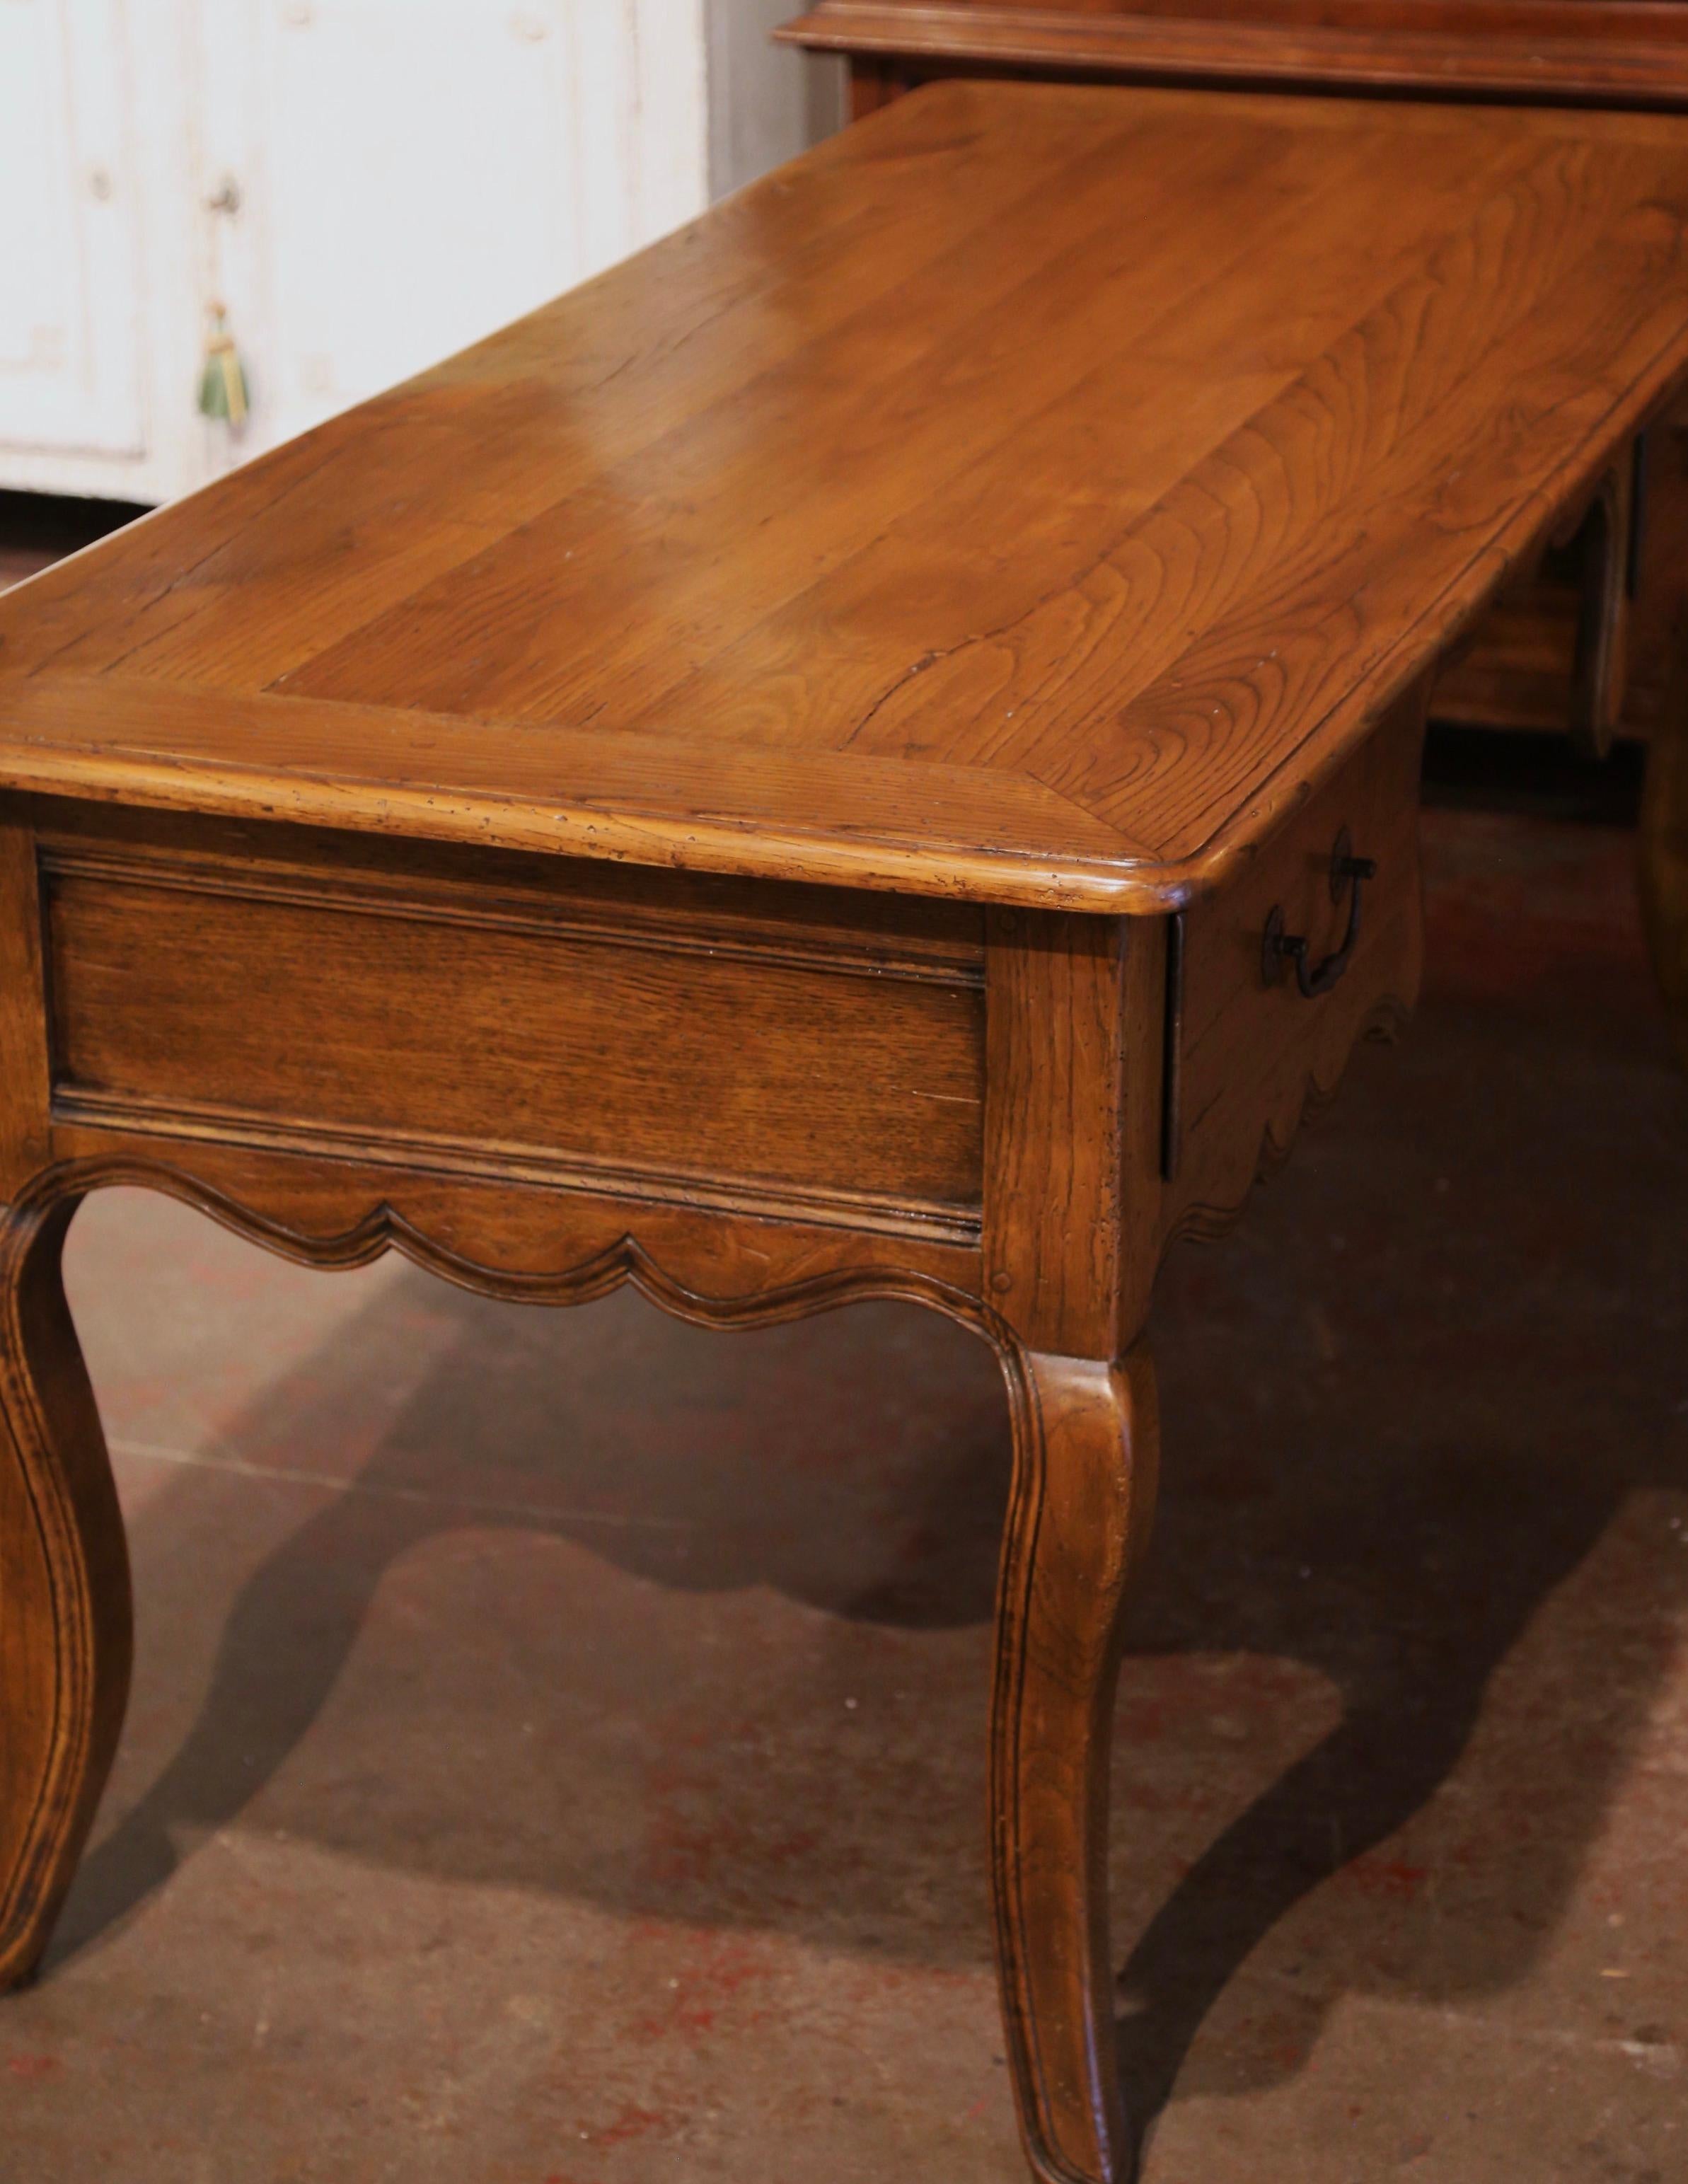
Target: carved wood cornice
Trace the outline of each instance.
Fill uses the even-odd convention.
[[[914,81],[963,66],[1008,73],[1044,73],[1191,84],[1333,86],[1653,108],[1688,105],[1688,11],[1675,4],[1641,8],[1585,0],[1516,0],[1516,5],[1406,8],[1383,0],[1342,0],[1314,20],[1291,0],[1245,9],[1212,0],[1204,11],[1176,14],[1122,6],[1117,12],[971,4],[897,4],[897,0],[823,0],[774,34],[790,42],[906,70]]]

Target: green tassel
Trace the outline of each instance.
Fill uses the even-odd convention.
[[[211,329],[199,387],[198,406],[202,415],[238,427],[248,415],[249,399],[245,374],[231,336],[227,332],[224,309],[220,304],[210,307]]]

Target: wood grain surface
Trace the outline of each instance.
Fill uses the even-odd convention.
[[[685,1189],[699,1203],[724,1190],[772,1210],[845,1217],[865,1227],[977,1235],[979,1218],[984,1020],[983,981],[844,956],[836,942],[722,932],[685,942],[510,894],[259,877],[218,861],[57,855],[45,865],[55,1114],[352,1156],[375,1145],[421,1164],[649,1194]]]
[[[923,90],[732,199],[694,226],[486,343],[38,577],[0,600],[0,786],[353,829],[1050,908],[1162,911],[1212,885],[1303,800],[1595,479],[1688,368],[1688,120],[959,82]]]

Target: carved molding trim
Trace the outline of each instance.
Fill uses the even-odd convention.
[[[669,1273],[630,1228],[606,1246],[566,1268],[552,1270],[505,1269],[471,1258],[430,1236],[383,1198],[372,1203],[348,1227],[324,1234],[298,1228],[250,1208],[213,1186],[164,1162],[120,1154],[58,1162],[38,1173],[12,1202],[8,1222],[35,1223],[55,1206],[103,1188],[125,1185],[157,1190],[207,1215],[233,1233],[299,1264],[321,1270],[344,1270],[371,1263],[391,1251],[460,1287],[505,1301],[564,1306],[590,1301],[629,1283],[650,1301],[681,1319],[720,1327],[776,1324],[869,1298],[904,1300],[928,1306],[973,1329],[1004,1351],[1013,1341],[997,1315],[969,1292],[921,1271],[895,1265],[843,1266],[794,1281],[716,1295],[696,1290]]]
[[[984,980],[983,950],[938,949],[888,933],[842,945],[836,935],[770,922],[755,928],[722,916],[693,913],[684,923],[636,903],[587,903],[460,885],[430,885],[412,877],[291,871],[181,853],[45,844],[38,853],[43,880],[72,879],[236,900],[271,901],[311,911],[540,935],[655,954],[703,956],[784,967],[809,972],[982,989]]]
[[[941,1201],[742,1179],[723,1182],[660,1168],[594,1162],[582,1156],[488,1150],[471,1141],[389,1129],[362,1131],[205,1103],[166,1102],[133,1094],[85,1090],[73,1081],[53,1085],[52,1117],[76,1126],[340,1162],[368,1162],[455,1179],[525,1183],[557,1192],[610,1193],[662,1206],[698,1207],[751,1217],[787,1218],[978,1248],[981,1232],[981,1214]]]

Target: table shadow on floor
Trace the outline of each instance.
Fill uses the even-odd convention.
[[[905,1963],[971,1969],[988,1963],[981,1815],[988,1621],[1010,1451],[994,1364],[961,1330],[902,1306],[862,1306],[799,1326],[731,1336],[675,1325],[628,1295],[570,1315],[492,1305],[409,1272],[221,1438],[219,1452],[265,1468],[335,1446],[336,1423],[381,1358],[424,1358],[348,1491],[324,1496],[240,1585],[198,1720],[92,1850],[70,1900],[49,1966],[92,1946],[149,1899],[202,1838],[261,1807],[265,1823],[387,1865],[573,1894],[626,1915],[771,1927]],[[1120,1713],[1127,1729],[1163,1705],[1177,1663],[1206,1663],[1223,1706],[1248,1705],[1249,1663],[1289,1664],[1288,1702],[1321,1726],[1288,1767],[1268,1772],[1173,1725],[1125,1740],[1115,1829],[1123,2068],[1139,2120],[1162,2105],[1212,2008],[1283,1920],[1305,1914],[1333,1977],[1295,2001],[1294,2038],[1201,2062],[1184,2088],[1243,2090],[1295,2070],[1345,1983],[1439,2003],[1526,1977],[1569,1898],[1667,1672],[1688,1561],[1646,1563],[1644,1593],[1607,1603],[1559,1598],[1635,1492],[1688,1491],[1678,1389],[1688,1306],[1680,1246],[1688,1202],[1682,1096],[1650,1031],[1630,1056],[1600,1048],[1603,1108],[1546,1027],[1452,1004],[1429,1010],[1408,1049],[1357,1062],[1347,1099],[1228,1245],[1174,1255],[1155,1308],[1168,1444],[1156,1552],[1133,1618]],[[522,1567],[539,1584],[590,1564],[671,1601],[764,1591],[805,1611],[787,1662],[745,1640],[674,1772],[682,1640],[642,1638],[603,1585],[573,1600],[533,1660],[477,1701],[474,1659],[406,1687],[347,1674],[382,1585],[444,1535],[465,1529],[554,1540],[577,1559]],[[486,1735],[464,1754],[466,1789],[427,1772],[426,1797],[482,1806],[511,1717],[560,1694],[606,1786],[556,1803],[533,1776],[496,1781],[504,1826],[448,1825],[404,1787],[407,1759],[436,1738],[430,1708],[481,1704]],[[1374,1897],[1322,1888],[1415,1821],[1474,1884],[1457,1910],[1392,1901],[1385,1950]],[[211,1473],[190,1469],[146,1504],[132,1540],[144,1619]],[[1480,1720],[1485,1822],[1440,1834],[1424,1816],[1469,1756]],[[293,1763],[332,1700],[337,1748],[373,1754],[348,1790]],[[867,1752],[835,1700],[878,1676],[900,1691]],[[681,1852],[592,1841],[595,1825],[643,1830],[653,1797],[679,1818]],[[1235,1809],[1211,1830],[1201,1774],[1212,1762]],[[1496,1697],[1496,1672],[1523,1649],[1528,1660]],[[1564,1692],[1598,1696],[1564,1724]]]

